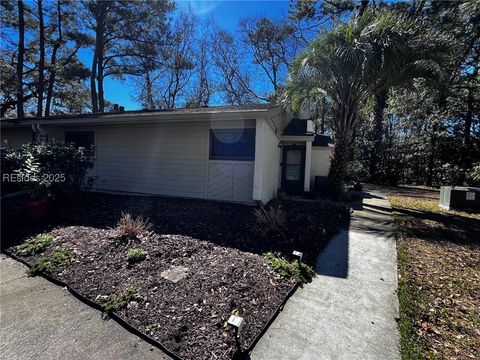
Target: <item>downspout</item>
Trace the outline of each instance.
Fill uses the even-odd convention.
[[[48,139],[48,135],[47,131],[42,128],[40,124],[32,124],[32,130],[35,134],[35,139],[41,144],[45,143]]]

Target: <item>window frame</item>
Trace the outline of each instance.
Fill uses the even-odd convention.
[[[85,153],[87,157],[94,159],[96,156],[96,134],[95,130],[64,130],[64,140],[65,144],[72,143],[74,142],[67,142],[67,133],[93,133],[93,151],[91,152],[90,153],[89,149],[85,148],[86,153]],[[74,144],[78,147],[85,147],[83,146],[79,146],[76,144]]]
[[[237,161],[255,161],[255,154],[256,140],[255,142],[256,128],[230,128],[216,129],[210,128],[209,147],[209,160]],[[253,133],[253,156],[249,157],[241,156],[218,156],[212,154],[213,148],[212,143],[215,136],[215,132],[222,132],[233,131],[240,131],[243,133],[248,132]]]

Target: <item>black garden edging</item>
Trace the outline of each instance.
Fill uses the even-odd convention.
[[[233,358],[236,359],[242,359],[252,352],[254,347],[265,333],[281,311],[282,311],[285,304],[298,288],[301,282],[297,282],[291,289],[273,313],[269,320],[254,339],[245,350],[238,349]],[[114,320],[125,329],[136,335],[151,345],[156,347],[163,351],[167,355],[176,360],[185,360],[174,352],[169,350],[159,342],[150,337],[113,312],[108,314],[109,317]],[[76,298],[87,305],[99,311],[103,312],[100,304],[97,303],[85,297],[72,288],[67,284],[53,276],[41,271],[38,275],[40,275],[49,281],[59,286],[64,287]],[[6,255],[30,268],[33,267],[24,259],[17,256],[9,251],[3,251]]]

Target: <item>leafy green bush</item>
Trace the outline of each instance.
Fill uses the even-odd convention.
[[[120,310],[127,306],[130,302],[135,300],[139,297],[138,292],[133,286],[127,286],[124,290],[104,296],[100,296],[98,299],[101,301],[101,305],[102,309],[106,314],[111,312]]]
[[[269,263],[272,268],[283,277],[291,278],[292,277],[303,283],[307,282],[316,275],[315,269],[311,266],[302,261],[295,260],[293,261],[289,261],[278,252],[269,252],[265,254],[265,257]]]
[[[56,249],[50,257],[45,257],[38,259],[35,263],[27,272],[30,275],[35,275],[41,272],[52,272],[59,269],[70,265],[74,257],[74,253],[71,249],[65,248]]]
[[[18,149],[2,149],[2,165],[7,167],[2,169],[2,173],[14,175],[18,181],[22,182],[23,187],[33,199],[39,199],[51,197],[63,192],[83,190],[87,186],[86,171],[93,166],[93,160],[87,156],[85,148],[78,148],[74,145],[56,141],[51,141],[44,144],[25,144]]]
[[[133,249],[129,249],[127,255],[127,260],[129,264],[133,264],[141,261],[145,259],[147,255],[147,252],[139,248],[131,248]]]
[[[34,238],[16,247],[16,254],[22,256],[28,257],[42,252],[49,246],[54,242],[54,238],[50,235],[44,234],[39,234]]]

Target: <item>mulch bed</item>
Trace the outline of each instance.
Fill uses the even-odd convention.
[[[44,253],[24,258],[30,265],[41,257],[50,257],[56,249],[73,249],[75,256],[72,264],[52,271],[53,275],[90,300],[101,302],[102,297],[133,287],[138,296],[116,314],[185,359],[231,359],[238,349],[233,332],[226,324],[230,314],[238,314],[246,320],[240,334],[240,347],[247,348],[267,323],[295,284],[295,280],[281,277],[271,268],[263,255],[267,251],[279,251],[287,256],[294,250],[302,251],[307,261],[312,262],[348,214],[344,208],[314,204],[283,202],[282,206],[287,214],[287,225],[280,231],[271,231],[262,236],[255,229],[255,219],[250,206],[194,200],[90,194],[88,196],[67,198],[58,203],[50,224],[44,228],[26,230],[20,226],[22,221],[9,221],[7,229],[2,229],[12,242],[23,240],[31,233],[47,232],[56,240]],[[153,231],[136,239],[122,239],[113,228],[120,217],[122,211],[149,219],[154,226]],[[188,271],[186,277],[174,284],[159,275],[172,266],[185,267]],[[127,253],[130,248],[140,248],[148,254],[145,260],[130,265],[127,260]]]

